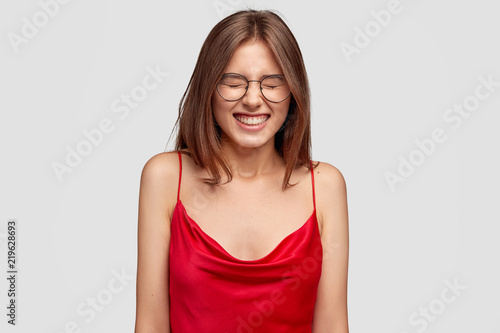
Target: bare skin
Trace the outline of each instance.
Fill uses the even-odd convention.
[[[232,182],[219,186],[210,186],[203,183],[200,179],[208,176],[205,170],[195,165],[190,157],[182,155],[183,166],[180,198],[188,214],[208,235],[214,239],[231,255],[242,260],[252,260],[262,258],[273,250],[281,240],[302,226],[311,216],[314,210],[312,192],[311,173],[305,166],[295,169],[289,182],[298,184],[282,193],[281,187],[284,171],[284,162],[274,148],[274,136],[285,119],[288,103],[272,104],[263,98],[256,83],[240,101],[227,102],[215,94],[212,98],[214,115],[222,130],[223,152],[229,161],[233,175]],[[170,332],[168,313],[168,253],[170,238],[170,223],[177,201],[179,166],[177,153],[169,152],[155,155],[145,165],[142,173],[139,200],[137,298],[136,333],[159,332]],[[347,306],[348,223],[346,187],[341,171],[327,163],[320,163],[315,170],[316,212],[324,251],[322,271],[313,321],[313,333],[348,333]],[[240,73],[252,80],[258,80],[264,75],[282,73],[280,68],[265,45],[259,42],[250,42],[240,46],[227,66],[226,71]],[[233,114],[240,112],[271,115],[263,131],[249,132],[237,124]]]

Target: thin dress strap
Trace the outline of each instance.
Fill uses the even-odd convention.
[[[314,210],[316,210],[315,199],[315,187],[314,176],[314,172],[313,167],[312,160],[310,160],[311,168],[312,185],[313,198]]]
[[[180,168],[179,173],[179,182],[178,186],[177,201],[179,201],[180,189],[182,173],[182,162],[181,153],[179,152],[178,151],[179,163]]]

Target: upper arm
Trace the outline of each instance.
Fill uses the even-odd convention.
[[[318,288],[317,299],[314,312],[313,327],[313,333],[348,333],[347,294],[349,240],[348,223],[347,191],[344,177],[338,169],[328,163],[320,163],[315,170],[317,195],[318,217],[322,224],[322,233],[321,237],[323,248],[323,257],[322,272]]]
[[[178,167],[173,166],[178,157],[171,153],[162,153],[152,157],[144,166],[141,176],[139,198],[138,221],[138,249],[136,299],[136,316],[135,333],[170,332],[169,311],[169,275],[168,266],[170,238],[170,215],[176,199],[178,173]]]

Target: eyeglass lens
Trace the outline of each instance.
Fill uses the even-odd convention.
[[[249,88],[247,79],[243,75],[230,73],[228,74],[224,74],[217,87],[218,91],[222,98],[229,101],[236,101],[243,97]],[[272,102],[280,102],[286,99],[290,93],[289,87],[286,81],[282,75],[272,75],[264,78],[260,84],[262,95],[268,100]]]

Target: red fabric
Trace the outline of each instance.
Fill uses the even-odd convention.
[[[255,333],[259,332],[274,333],[286,332],[301,333],[311,332],[311,326],[319,279],[321,274],[322,252],[321,240],[317,223],[315,202],[313,214],[301,227],[286,237],[265,257],[255,260],[241,260],[232,256],[216,241],[204,232],[188,214],[180,199],[179,192],[171,223],[171,234],[169,260],[170,284],[170,320],[172,333]],[[180,191],[182,169],[182,160],[179,152],[180,171],[179,186]],[[314,201],[314,174],[311,168]]]

